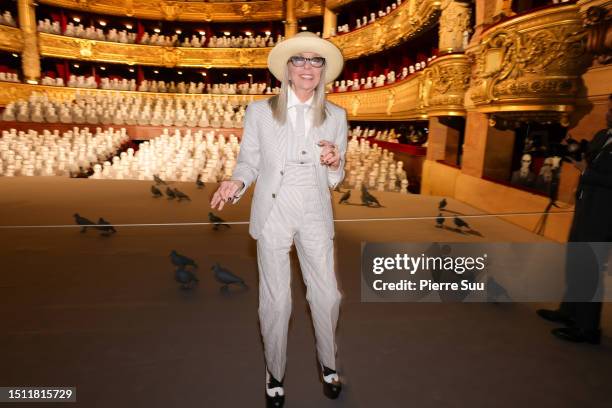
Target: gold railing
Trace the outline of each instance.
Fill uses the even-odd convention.
[[[504,115],[529,115],[556,116],[560,118],[562,124],[568,125],[568,112],[572,111],[582,85],[581,77],[592,60],[586,49],[586,33],[583,28],[578,6],[571,4],[552,7],[513,18],[490,28],[482,34],[482,42],[476,49],[473,56],[476,64],[469,92],[472,101],[479,112],[492,113],[504,112]]]
[[[23,48],[23,40],[22,33],[20,29],[3,25],[0,25],[0,49],[8,51],[21,52]]]
[[[40,0],[41,3],[77,10],[96,13],[159,20],[167,20],[209,22],[270,21],[284,19],[284,0],[260,0],[244,2],[214,2],[192,1],[156,0]],[[316,16],[322,14],[321,0],[296,0],[296,14],[298,18]]]
[[[463,54],[450,54],[434,59],[430,64],[423,72],[423,99],[424,107],[427,112],[428,116],[465,116],[465,105],[464,103],[465,93],[469,86],[471,67],[467,57]]]
[[[441,4],[440,0],[405,0],[398,8],[386,16],[378,19],[373,23],[345,34],[330,38],[342,51],[345,59],[352,59],[382,51],[410,38],[420,33],[437,21]]]
[[[41,55],[50,57],[107,62],[114,63],[148,65],[172,67],[201,67],[208,68],[212,67],[237,68],[265,68],[267,64],[267,58],[270,48],[208,48],[170,47],[149,45],[129,44],[83,39],[59,35],[39,33],[39,44]]]
[[[366,90],[329,94],[328,99],[346,109],[350,120],[405,120],[426,119],[427,115],[423,108],[422,89],[423,72],[417,72],[404,80],[387,86]]]

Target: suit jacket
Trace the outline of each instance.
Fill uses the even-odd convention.
[[[589,144],[586,153],[587,168],[581,176],[576,194],[575,212],[570,234],[569,241],[586,242],[603,242],[612,241],[612,142],[603,147],[610,136],[607,128],[598,132]]]
[[[258,239],[276,198],[281,184],[287,155],[287,140],[292,129],[288,118],[284,125],[279,124],[272,116],[272,111],[267,100],[259,100],[248,104],[245,114],[243,133],[236,165],[231,179],[243,181],[244,186],[236,195],[232,203],[237,202],[252,183],[256,181],[251,210],[249,232],[254,239]],[[317,169],[317,179],[323,207],[323,215],[330,239],[334,238],[334,229],[330,190],[336,187],[344,177],[344,165],[347,146],[348,128],[346,110],[326,100],[327,118],[321,126],[310,128],[309,135],[313,143],[309,144],[309,154]],[[329,140],[338,146],[341,160],[339,168],[334,171],[320,163],[319,155],[321,148],[315,144],[320,140]]]

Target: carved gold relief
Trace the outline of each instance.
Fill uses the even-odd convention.
[[[586,50],[586,35],[576,5],[564,5],[550,8],[515,18],[493,27],[483,33],[481,45],[476,48],[475,60],[476,64],[470,90],[471,99],[481,112],[510,111],[518,109],[544,111],[548,110],[561,111],[571,110],[581,86],[581,76],[591,62],[591,57]]]
[[[51,4],[59,7],[80,10],[97,13],[161,20],[196,21],[221,21],[231,22],[248,20],[253,21],[261,21],[282,20],[284,16],[284,2],[280,0],[259,0],[239,2],[176,1],[168,0],[40,0],[41,3]],[[302,7],[296,10],[297,17],[301,18],[322,15],[321,0],[311,1],[303,1]]]
[[[469,86],[471,68],[467,57],[462,54],[452,54],[435,59],[424,71],[424,77],[422,93],[422,97],[425,108],[429,116],[450,116],[465,115],[464,101],[465,93]]]
[[[22,33],[18,28],[11,27],[3,25],[0,25],[0,49],[9,51],[20,52],[23,50],[24,42],[23,38]]]
[[[424,110],[420,92],[423,73],[419,72],[407,79],[388,86],[366,90],[340,93],[331,93],[327,95],[329,100],[346,109],[350,120],[397,120],[426,119],[426,114]]]
[[[604,65],[609,64],[612,60],[612,2],[609,0],[579,0],[577,3],[580,8],[580,13],[583,18],[586,29],[588,33],[587,50],[595,55],[599,64]]]
[[[326,0],[325,2],[325,6],[330,9],[335,10],[353,1],[354,0]]]
[[[440,1],[430,0],[405,0],[397,9],[386,16],[378,19],[373,23],[345,34],[330,38],[342,51],[345,59],[353,59],[365,55],[372,54],[393,46],[417,34],[435,23],[440,9]]]
[[[73,59],[82,59],[125,64],[135,64],[172,67],[178,66],[185,67],[220,67],[235,68],[242,67],[265,68],[267,64],[267,58],[270,48],[197,48],[169,47],[119,43],[75,38],[44,33],[39,33],[39,45],[41,53],[44,56]]]

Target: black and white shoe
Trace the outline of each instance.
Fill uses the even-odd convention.
[[[266,367],[266,404],[267,408],[279,408],[283,407],[285,398],[284,395],[284,389],[282,381],[278,381],[272,376],[271,376]]]
[[[337,399],[341,391],[342,387],[339,377],[336,371],[322,365],[323,390],[325,396],[331,399]]]

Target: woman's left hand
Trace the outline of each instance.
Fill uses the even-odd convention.
[[[319,140],[318,145],[323,147],[321,153],[320,158],[321,164],[327,165],[334,170],[338,169],[340,162],[340,153],[338,147],[333,143],[327,140]]]

